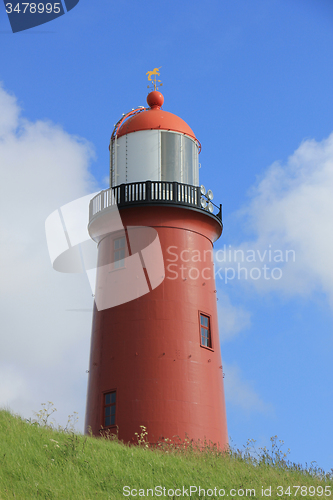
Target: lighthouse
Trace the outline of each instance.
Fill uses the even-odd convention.
[[[116,433],[123,442],[135,443],[141,426],[146,426],[149,443],[157,443],[167,438],[174,441],[190,439],[200,443],[213,443],[223,450],[228,444],[223,375],[218,329],[216,288],[214,275],[213,244],[222,234],[221,210],[216,209],[212,202],[212,193],[200,186],[198,157],[201,146],[190,126],[178,116],[162,109],[164,97],[158,90],[155,75],[154,89],[147,96],[148,107],[134,109],[122,116],[115,126],[110,143],[110,188],[91,199],[88,229],[90,236],[98,244],[98,261],[92,331],[85,429],[97,436],[104,432]]]

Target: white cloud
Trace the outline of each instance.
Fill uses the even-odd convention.
[[[325,291],[333,305],[333,262],[332,258],[333,236],[333,133],[328,138],[319,142],[312,140],[305,140],[284,165],[277,162],[271,166],[256,187],[252,189],[250,203],[237,214],[257,236],[255,240],[242,243],[238,248],[226,248],[227,252],[236,250],[243,251],[245,259],[243,263],[239,251],[235,259],[232,252],[232,262],[223,262],[217,263],[220,268],[220,278],[224,280],[226,267],[235,269],[235,278],[254,286],[259,290],[276,290],[289,294],[309,295],[316,290]],[[282,269],[282,277],[278,280],[279,272],[275,271],[275,278],[271,276],[272,269],[277,267]],[[251,251],[255,251],[256,256],[255,262],[246,261]],[[261,269],[260,279],[256,279],[259,275],[258,271],[252,271],[253,280],[249,275],[252,268]],[[294,250],[295,260],[291,252],[287,263],[286,258],[286,250]],[[246,273],[245,269],[238,273],[238,264],[248,271],[248,279],[244,280]],[[265,260],[261,262],[260,258],[266,250]],[[268,269],[265,274],[263,267],[266,263]],[[282,262],[277,262],[279,254]],[[228,274],[232,278],[232,270]],[[220,253],[220,260],[224,257]]]
[[[1,111],[0,118],[0,137],[2,138],[17,128],[19,118],[20,110],[17,104],[15,96],[12,95],[4,91],[3,86],[0,81],[0,107]]]
[[[219,293],[218,302],[218,317],[220,336],[222,342],[229,340],[235,336],[241,331],[249,327],[251,323],[250,318],[250,313],[241,307],[237,307],[231,304],[229,297],[225,294]]]
[[[242,409],[247,414],[257,412],[267,414],[273,414],[273,408],[271,404],[264,402],[256,392],[251,382],[243,380],[240,370],[236,365],[229,365],[224,362],[223,369],[225,374],[224,383],[226,402],[238,407]]]
[[[0,358],[2,366],[1,376],[0,405],[10,405],[13,410],[27,414],[40,409],[40,403],[50,400],[63,409],[59,414],[60,420],[75,410],[79,411],[82,425],[84,417],[83,401],[85,395],[91,325],[91,313],[71,312],[67,309],[92,309],[92,296],[86,276],[61,274],[53,270],[49,259],[45,235],[45,219],[56,209],[62,205],[96,190],[95,182],[89,171],[89,165],[94,154],[91,145],[86,141],[70,135],[54,123],[43,121],[32,122],[19,116],[21,111],[15,98],[0,87],[0,165],[1,173],[0,196],[2,206],[0,213],[0,254],[1,258],[0,281],[1,316],[2,320]]]

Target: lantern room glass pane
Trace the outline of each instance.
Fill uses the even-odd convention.
[[[181,170],[181,136],[178,134],[166,132],[161,131],[161,181],[174,181],[181,182],[180,178]]]
[[[198,178],[198,165],[197,159],[198,151],[197,146],[192,139],[182,134],[175,133],[173,132],[161,131],[161,180],[170,182],[174,181],[191,185],[196,185]]]
[[[187,137],[183,136],[182,138],[183,146],[182,151],[183,155],[182,168],[182,183],[193,185],[194,183],[194,179],[193,170],[194,166],[193,157],[193,149],[194,145],[192,140]]]

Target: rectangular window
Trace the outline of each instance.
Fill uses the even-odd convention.
[[[114,269],[118,269],[126,267],[125,266],[125,256],[126,240],[125,236],[114,240]]]
[[[212,348],[211,337],[210,320],[209,316],[200,313],[200,324],[201,344],[202,346]]]
[[[104,418],[103,417],[104,422],[104,427],[115,425],[116,402],[116,391],[115,391],[105,394],[104,395],[104,414],[103,412]]]

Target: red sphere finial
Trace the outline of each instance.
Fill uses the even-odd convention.
[[[149,93],[147,97],[147,102],[150,107],[150,108],[154,109],[161,109],[159,108],[163,105],[164,99],[163,95],[158,91],[153,91]]]

